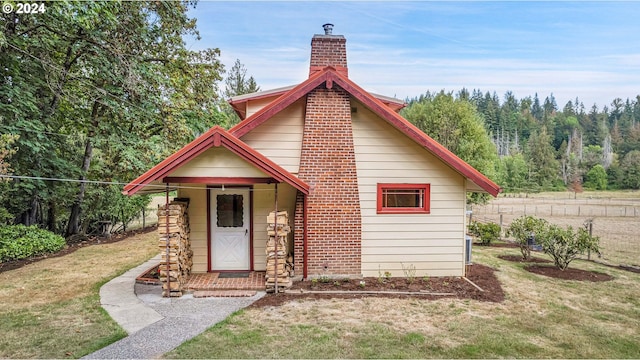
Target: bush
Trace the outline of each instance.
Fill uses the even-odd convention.
[[[524,260],[528,260],[530,257],[530,239],[534,238],[538,239],[538,234],[546,230],[548,226],[548,222],[543,219],[530,216],[523,216],[516,219],[512,222],[507,231],[507,236],[513,236],[519,247]]]
[[[599,252],[599,238],[590,235],[586,229],[580,227],[575,233],[571,226],[564,228],[551,224],[546,230],[539,233],[538,238],[544,252],[553,258],[555,266],[564,271],[568,266],[570,262],[576,259],[578,255],[583,254],[588,251]]]
[[[482,223],[474,221],[470,224],[469,229],[470,233],[475,236],[480,238],[482,245],[490,245],[494,241],[498,240],[500,236],[501,229],[499,225],[495,223]]]
[[[43,254],[56,252],[62,249],[65,244],[64,238],[46,230],[41,229],[36,226],[12,225],[10,226],[4,226],[0,227],[0,262],[4,262],[10,260],[17,260]]]

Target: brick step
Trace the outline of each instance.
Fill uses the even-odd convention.
[[[257,291],[245,290],[204,290],[200,291],[193,291],[193,298],[222,297],[250,297],[255,295]]]

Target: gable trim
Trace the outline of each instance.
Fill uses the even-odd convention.
[[[307,94],[320,85],[324,84],[328,87],[338,85],[352,96],[401,132],[432,153],[446,164],[493,196],[497,196],[500,191],[500,187],[481,173],[423,132],[404,118],[387,107],[380,101],[346,77],[342,75],[333,67],[329,66],[316,73],[299,85],[290,90],[248,118],[233,127],[229,132],[237,137],[241,137],[265,122],[279,112]]]
[[[202,153],[206,150],[212,147],[225,147],[260,170],[266,173],[278,182],[285,182],[304,193],[309,194],[309,187],[306,183],[299,179],[240,140],[223,129],[219,126],[215,126],[205,133],[140,176],[124,187],[123,194],[128,195],[133,195],[155,180],[162,180],[170,173]]]

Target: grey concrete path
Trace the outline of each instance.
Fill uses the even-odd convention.
[[[149,268],[159,262],[159,258],[154,258],[104,285],[100,291],[101,303],[110,316],[126,330],[129,336],[84,357],[88,359],[142,359],[157,358],[176,347],[185,341],[194,337],[213,325],[225,319],[232,313],[249,305],[263,296],[265,292],[258,292],[254,297],[234,298],[202,298],[194,299],[192,295],[186,295],[180,298],[162,298],[160,286],[135,284],[135,278]]]

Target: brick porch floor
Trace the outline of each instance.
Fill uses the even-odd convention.
[[[228,290],[265,290],[265,272],[250,272],[248,278],[219,278],[219,273],[194,273],[190,275],[185,286],[185,290],[190,291],[205,291]]]

